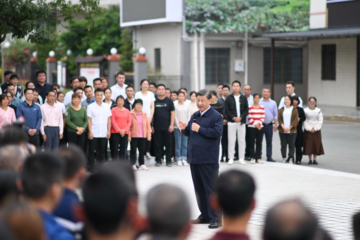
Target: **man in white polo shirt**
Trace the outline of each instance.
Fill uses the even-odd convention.
[[[127,85],[125,83],[126,76],[125,75],[123,72],[118,72],[116,75],[116,79],[117,83],[113,86],[111,88],[112,94],[111,99],[114,101],[116,101],[116,98],[120,95],[122,95],[126,100],[126,89]]]
[[[97,159],[99,163],[105,162],[105,154],[107,146],[107,141],[110,137],[111,119],[111,113],[110,109],[108,105],[103,103],[103,91],[100,89],[95,89],[95,102],[87,107],[88,125],[89,134],[88,132],[89,146],[89,161],[88,170],[92,173],[95,169],[95,160],[94,151],[96,145],[97,147]]]

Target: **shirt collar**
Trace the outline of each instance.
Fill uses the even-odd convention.
[[[209,107],[203,112],[200,111],[200,115],[202,116],[211,108],[210,104]]]

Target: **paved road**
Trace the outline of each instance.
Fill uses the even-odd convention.
[[[360,174],[360,123],[337,121],[325,121],[322,131],[322,138],[325,155],[318,158],[319,166],[310,166],[310,167],[334,170],[339,171]],[[278,132],[273,136],[273,158],[278,161],[282,161],[280,150],[280,142]],[[307,165],[308,161],[308,157],[304,156],[302,165]],[[266,149],[265,148],[265,140],[264,138],[263,147],[263,158],[265,158]]]

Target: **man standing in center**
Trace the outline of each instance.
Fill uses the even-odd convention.
[[[239,160],[240,164],[246,165],[246,162],[244,161],[245,141],[245,134],[246,118],[248,114],[248,102],[246,97],[240,93],[241,89],[241,85],[240,81],[236,80],[232,83],[233,93],[226,98],[225,103],[225,113],[228,123],[228,145],[229,159],[228,164],[232,165],[234,160],[236,137],[237,137],[238,142]]]
[[[155,110],[153,120],[154,135],[155,147],[155,158],[157,167],[161,166],[161,160],[163,153],[164,145],[166,149],[165,151],[166,157],[166,167],[172,167],[171,161],[172,149],[172,138],[171,134],[174,130],[174,126],[175,112],[174,103],[168,98],[166,98],[165,85],[160,83],[157,87],[157,93],[158,95],[155,102]]]
[[[222,135],[223,127],[223,119],[220,113],[219,113],[210,106],[211,93],[204,89],[197,92],[197,106],[199,110],[193,114],[188,123],[186,123],[179,121],[179,127],[189,138],[188,150],[191,173],[192,177],[198,205],[201,215],[192,223],[199,224],[210,223],[209,228],[218,228],[220,225],[217,214],[210,206],[210,198],[214,192],[214,181],[218,175],[219,167],[219,163],[220,139]]]
[[[122,72],[118,72],[116,75],[116,81],[117,83],[111,87],[112,96],[111,97],[111,98],[114,102],[120,94],[121,95],[125,98],[126,98],[126,89],[127,85],[125,83],[126,77],[124,73]]]

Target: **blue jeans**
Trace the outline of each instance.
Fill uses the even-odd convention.
[[[266,146],[267,154],[266,152],[267,159],[273,158],[272,157],[272,145],[273,129],[273,124],[268,125],[264,126],[263,127],[263,132],[265,136],[266,140]]]
[[[184,134],[180,132],[180,130],[175,128],[174,130],[175,140],[175,156],[177,160],[185,160],[187,156],[188,142],[188,137]]]

